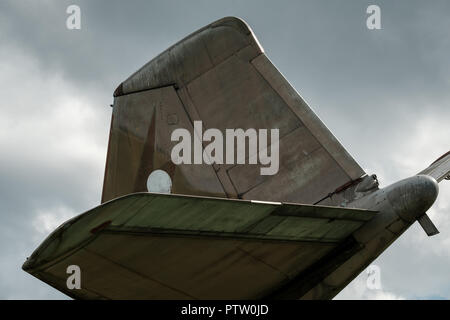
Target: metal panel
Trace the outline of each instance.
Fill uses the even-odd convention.
[[[103,202],[130,193],[147,191],[146,182],[149,175],[153,170],[162,169],[169,173],[173,181],[172,192],[183,194],[194,194],[214,196],[225,196],[222,186],[212,166],[204,164],[196,165],[174,165],[171,161],[170,153],[172,148],[176,143],[170,140],[170,133],[177,128],[186,128],[192,135],[193,127],[173,87],[170,86],[117,97],[115,101],[108,160],[105,176]]]
[[[247,24],[242,20],[231,17],[227,17],[210,24],[188,36],[172,46],[145,65],[132,75],[119,86],[115,92],[115,96],[175,84],[179,87],[186,85],[188,83],[232,55],[240,53],[250,59],[255,57],[263,51]]]
[[[296,115],[300,118],[311,133],[327,151],[341,168],[347,173],[351,180],[355,180],[365,174],[363,170],[349,154],[308,105],[271,62],[264,53],[252,60],[252,63],[261,74],[270,84],[274,89],[283,99]]]
[[[45,269],[45,274],[50,275],[53,279],[57,280],[58,289],[63,289],[63,291],[76,298],[93,298],[92,295],[105,299],[159,299],[163,298],[182,299],[193,299],[189,295],[178,290],[162,284],[125,266],[112,262],[110,257],[96,253],[91,245],[79,250],[72,255]],[[66,270],[69,265],[76,265],[80,267],[81,271],[81,290],[69,290],[65,283],[68,276]],[[117,241],[111,241],[109,245],[117,245]]]
[[[67,255],[95,239],[97,232],[108,229],[118,232],[150,233],[172,235],[207,236],[222,236],[226,238],[265,239],[276,240],[338,242],[354,231],[363,223],[375,215],[375,212],[366,210],[290,204],[253,203],[251,201],[163,194],[139,193],[126,196],[106,203],[70,220],[53,232],[33,254],[26,263],[27,268],[31,268],[49,263],[62,256]],[[337,233],[329,231],[336,226]],[[279,227],[283,223],[287,227]]]
[[[225,135],[225,128],[241,128],[245,130],[249,128],[260,129],[267,129],[276,128],[280,130],[280,138],[301,125],[300,121],[283,101],[259,74],[251,64],[232,56],[218,66],[188,84],[187,89],[200,117],[203,121],[205,128],[219,128]]]
[[[222,239],[215,238],[199,239],[188,237],[171,237],[148,234],[117,233],[102,231],[95,240],[72,255],[64,257],[52,265],[33,271],[33,274],[74,298],[139,299],[249,299],[260,298],[270,293],[274,288],[283,284],[313,263],[333,248],[332,244],[318,244]],[[66,288],[67,266],[74,264],[80,266],[82,277],[80,290],[70,290]]]
[[[246,192],[264,182],[271,179],[287,181],[289,174],[296,180],[295,175],[299,167],[306,166],[313,158],[312,153],[321,147],[316,139],[315,140],[303,125],[288,134],[280,141],[280,159],[282,159],[281,165],[278,174],[274,176],[260,175],[260,166],[254,165],[249,165],[245,166],[239,165],[233,167],[228,170],[228,174],[233,181],[239,194],[244,195],[243,198],[253,199],[248,196],[250,195],[245,195]],[[288,189],[296,190],[295,184],[288,184],[283,188],[283,192],[289,193]],[[302,199],[295,199],[298,203],[311,203]],[[262,199],[260,196],[254,199],[278,201],[278,199]],[[311,176],[320,174],[311,170]],[[294,199],[284,198],[283,201],[294,201]],[[267,184],[264,188],[269,188]],[[276,193],[276,190],[271,191]],[[272,197],[279,198],[281,197]]]

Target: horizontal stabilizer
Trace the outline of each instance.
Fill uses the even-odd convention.
[[[449,151],[439,158],[428,167],[419,173],[420,174],[432,176],[438,182],[442,181],[444,179],[450,180],[450,151]]]
[[[24,264],[23,269],[74,298],[153,299],[207,298],[248,299],[261,297],[307,268],[334,248],[364,223],[372,218],[377,212],[359,209],[294,204],[276,203],[168,194],[138,193],[125,196],[105,203],[65,223],[52,233]],[[68,290],[66,286],[67,275],[66,270],[69,265],[78,265],[82,273],[82,290]]]

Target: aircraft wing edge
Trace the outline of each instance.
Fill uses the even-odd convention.
[[[434,178],[438,182],[442,181],[443,179],[450,180],[450,151],[449,151],[443,155],[430,165],[430,166],[423,170],[419,173],[417,174],[428,175]]]
[[[378,212],[362,209],[345,208],[311,205],[255,202],[249,200],[231,199],[184,195],[149,193],[134,193],[109,201],[67,221],[50,234],[23,265],[24,270],[40,269],[39,265],[45,265],[71,253],[95,239],[97,233],[110,230],[129,232],[165,233],[169,235],[212,236],[218,237],[223,236],[229,238],[238,237],[252,239],[283,241],[296,241],[327,242],[336,243],[356,230],[361,225],[375,216]],[[188,220],[178,225],[170,224],[174,216],[182,214],[181,210],[173,216],[151,220],[148,216],[159,214],[157,209],[150,215],[148,209],[154,207],[160,208],[166,202],[165,210],[176,210],[176,206],[184,206],[183,210],[203,208],[190,216],[193,219],[204,220],[205,215],[204,210],[221,208],[217,216],[208,224],[202,225],[192,220],[193,228]],[[235,225],[222,226],[224,220],[221,220],[220,215],[234,208],[237,212],[228,214],[226,219],[234,219]],[[295,230],[295,225],[303,225],[309,223],[310,228],[316,228],[318,234],[308,233],[308,227],[301,234]],[[333,228],[340,229],[335,235],[329,235]],[[178,201],[177,205],[171,207],[170,203]]]

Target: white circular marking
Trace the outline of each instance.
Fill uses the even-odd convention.
[[[172,181],[168,173],[163,170],[157,169],[159,170],[152,171],[147,180],[147,189],[149,192],[164,193],[171,193]]]

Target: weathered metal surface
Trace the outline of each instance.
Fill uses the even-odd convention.
[[[374,216],[375,212],[365,210],[290,204],[255,203],[250,201],[160,194],[141,193],[126,196],[104,204],[66,223],[48,237],[24,265],[24,269],[66,293],[66,267],[72,264],[80,266],[83,277],[83,291],[71,291],[70,295],[81,298],[197,298],[259,298],[284,283],[320,258],[363,224]]]
[[[269,83],[291,109],[301,120],[315,138],[330,155],[335,160],[337,165],[353,180],[358,178],[365,174],[362,169],[348,153],[303,99],[271,62],[266,55],[262,54],[253,60],[252,63],[261,74]]]
[[[425,212],[434,202],[437,196],[439,188],[434,178],[424,175],[417,175],[409,178],[404,179],[384,188],[374,192],[349,204],[350,207],[367,208],[381,212],[375,218],[367,222],[351,235],[362,246],[361,250],[347,258],[344,262],[333,270],[323,274],[323,279],[319,281],[305,293],[300,296],[290,296],[305,299],[331,299],[338,293],[352,280],[368,266],[405,231],[410,227],[415,220],[423,218]],[[429,223],[424,228],[429,236],[436,232]]]
[[[108,158],[103,189],[103,202],[129,193],[147,191],[146,183],[148,177],[153,170],[160,169],[168,172],[174,182],[172,192],[179,194],[193,194],[225,197],[225,193],[217,176],[212,166],[204,164],[192,165],[176,165],[172,163],[170,153],[172,146],[176,144],[170,140],[170,133],[177,128],[185,128],[193,134],[193,127],[173,87],[170,86],[135,94],[131,94],[116,98],[113,114],[112,132],[108,150]]]
[[[182,236],[178,237],[154,234],[122,233],[105,231],[100,233],[95,242],[91,242],[86,246],[32,274],[72,297],[86,299],[242,299],[261,298],[268,294],[272,288],[288,281],[292,277],[332,249],[332,244],[322,244],[277,242],[258,240],[215,238],[210,237],[206,239]],[[68,290],[66,286],[67,275],[66,271],[67,265],[79,265],[82,271],[81,290]]]
[[[251,30],[245,22],[239,19],[232,17],[227,17],[217,21],[193,33],[180,41],[156,57],[132,75],[120,85],[115,95],[121,95],[175,84],[179,87],[185,86],[191,81],[233,55],[238,55],[243,58],[250,60],[263,52]]]

